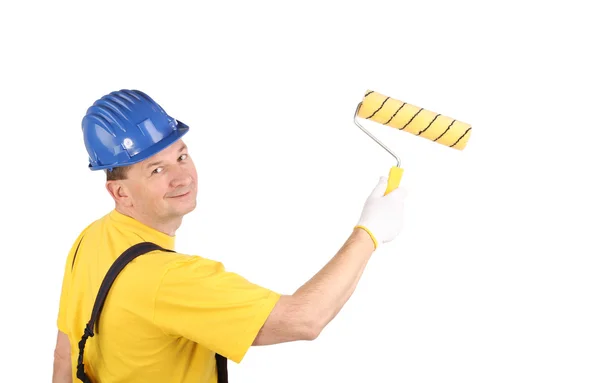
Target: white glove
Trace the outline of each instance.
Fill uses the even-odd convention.
[[[405,189],[401,186],[384,196],[387,185],[388,177],[382,176],[365,203],[360,217],[356,226],[366,230],[373,240],[376,248],[380,244],[390,242],[399,235],[403,227],[404,201],[407,194]]]

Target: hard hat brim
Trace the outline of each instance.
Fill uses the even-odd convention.
[[[96,170],[107,169],[132,165],[140,162],[158,153],[182,138],[189,130],[189,126],[188,126],[177,119],[177,125],[175,130],[169,135],[145,150],[138,153],[131,157],[130,160],[123,162],[109,164],[105,164],[96,166],[89,165],[90,170]]]

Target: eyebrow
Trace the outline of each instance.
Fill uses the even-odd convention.
[[[156,161],[151,163],[150,163],[145,166],[146,169],[154,166],[162,164],[163,161]],[[186,149],[187,149],[187,145],[183,144],[178,151],[178,153],[180,153]]]

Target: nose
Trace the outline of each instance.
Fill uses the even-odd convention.
[[[186,171],[183,169],[178,169],[172,173],[173,176],[170,183],[172,188],[183,188],[187,187],[192,183],[193,179],[190,173]]]

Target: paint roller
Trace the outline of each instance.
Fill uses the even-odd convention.
[[[388,183],[385,193],[386,195],[398,187],[404,171],[400,166],[400,158],[358,122],[358,117],[416,135],[457,150],[464,150],[471,134],[471,125],[457,120],[407,103],[373,91],[369,90],[364,94],[362,101],[358,104],[354,116],[354,121],[356,125],[393,156],[397,161],[397,165],[392,167],[389,172]]]

